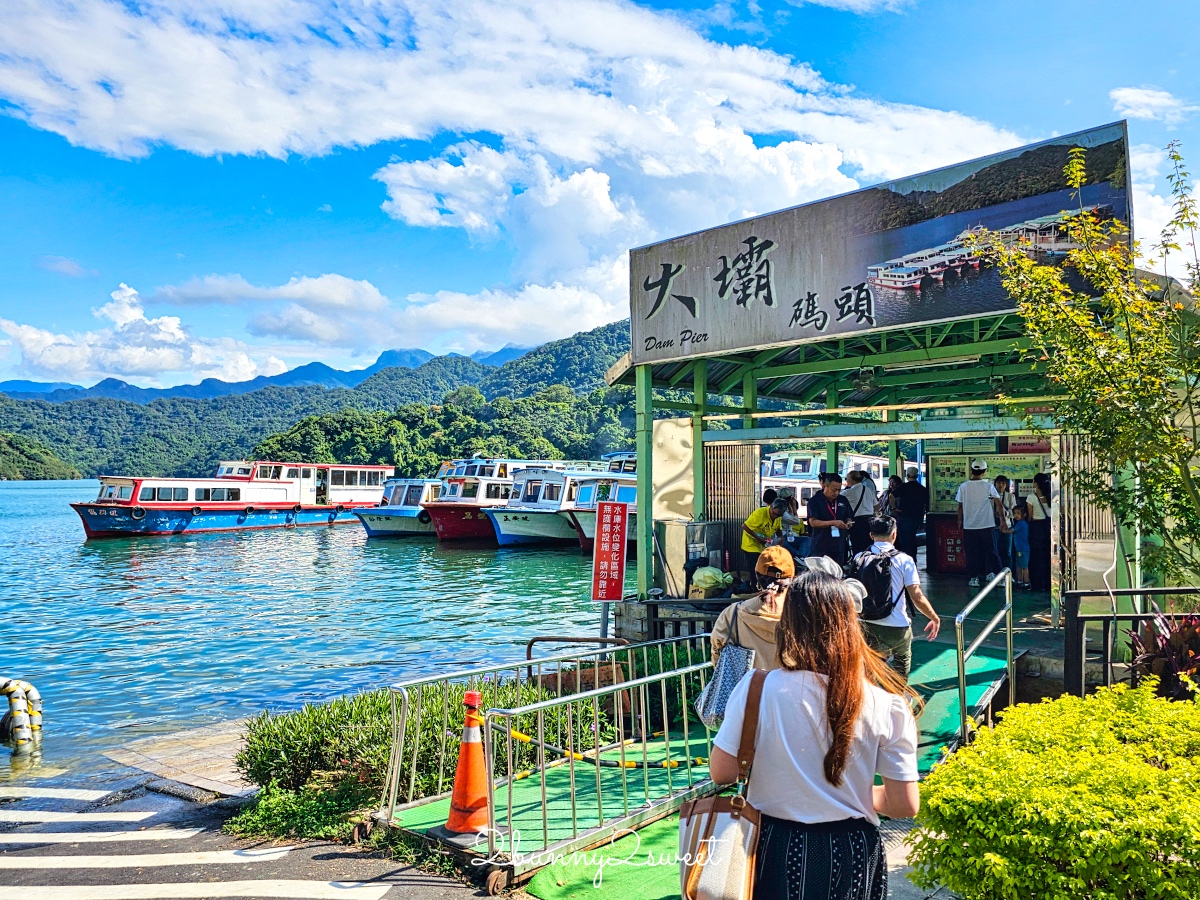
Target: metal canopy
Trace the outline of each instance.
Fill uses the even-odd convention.
[[[955,400],[986,398],[1003,394],[1012,397],[1045,395],[1044,364],[1021,359],[1031,345],[1018,315],[1006,314],[938,325],[899,328],[890,331],[768,349],[754,354],[732,354],[649,365],[654,389],[691,391],[698,366],[703,366],[707,396],[690,404],[656,400],[654,406],[686,412],[702,412],[790,408],[818,403],[827,407],[894,405],[940,401],[953,406]],[[627,353],[605,376],[609,384],[634,384],[635,372]],[[732,407],[721,401],[731,396],[741,400]],[[757,395],[748,403],[747,393]],[[717,403],[705,402],[715,395]]]

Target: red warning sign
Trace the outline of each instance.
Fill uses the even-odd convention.
[[[593,554],[592,600],[599,602],[613,602],[622,600],[626,565],[627,537],[629,510],[627,503],[603,501],[598,503]]]

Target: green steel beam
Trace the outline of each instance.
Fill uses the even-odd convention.
[[[837,441],[826,441],[826,472],[837,472],[839,469],[839,449]],[[837,408],[838,404],[838,392],[835,387],[831,386],[826,391],[826,408],[831,409]]]
[[[966,344],[955,344],[922,349],[844,358],[832,361],[795,364],[764,368],[756,373],[757,378],[762,380],[836,371],[846,371],[860,368],[911,363],[916,364],[960,356],[984,355],[1030,349],[1032,343],[1027,337]]]
[[[676,401],[669,401],[658,398],[655,402],[655,408],[692,414],[696,412],[698,408],[696,404],[692,404]],[[734,406],[719,404],[705,404],[704,408],[705,414],[721,412],[734,413],[744,413],[744,408],[740,406]]]
[[[652,514],[652,448],[653,406],[652,373],[650,365],[641,365],[635,369],[635,443],[637,458],[637,590],[639,598],[646,599],[652,586],[655,555],[653,551],[654,529]]]
[[[900,439],[969,436],[989,436],[1015,433],[1026,434],[1041,430],[1051,430],[1054,426],[1054,420],[1046,416],[1037,416],[1030,426],[1023,417],[992,417],[951,421],[943,420],[905,420],[894,422],[875,422],[855,424],[816,424],[744,429],[735,431],[723,430],[706,430],[702,435],[704,443],[739,443],[754,442],[763,443],[805,440],[826,440],[827,448],[839,441],[888,438]]]
[[[726,394],[741,382],[747,372],[768,364],[793,348],[784,346],[768,349],[756,354],[750,362],[743,365],[717,386],[715,393],[722,395]]]
[[[757,380],[752,369],[748,370],[743,377],[743,389],[742,393],[744,410],[748,413],[758,412],[757,403]],[[748,415],[742,419],[743,428],[751,428],[754,420]]]
[[[943,383],[947,381],[978,380],[985,381],[993,376],[1030,375],[1037,373],[1044,373],[1047,369],[1047,364],[1018,363],[992,366],[975,364],[971,366],[954,369],[930,369],[887,375],[876,376],[874,380],[876,385],[880,387],[902,386],[926,383]]]

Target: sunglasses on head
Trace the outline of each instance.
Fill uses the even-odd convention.
[[[780,574],[770,574],[756,573],[758,590],[782,589],[786,588],[791,582],[791,578],[785,577]]]

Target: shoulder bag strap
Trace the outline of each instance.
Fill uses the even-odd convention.
[[[734,604],[731,620],[730,629],[730,641],[734,646],[742,647],[740,640],[740,632],[738,626],[738,614],[741,604],[740,602]]]
[[[856,518],[865,496],[865,486],[863,486],[860,491],[857,502],[852,511],[852,518]],[[860,485],[865,485],[865,482],[860,482]]]
[[[738,781],[744,787],[748,782],[755,754],[755,738],[760,715],[761,696],[766,674],[766,670],[756,669],[752,671],[747,699],[738,754]]]

